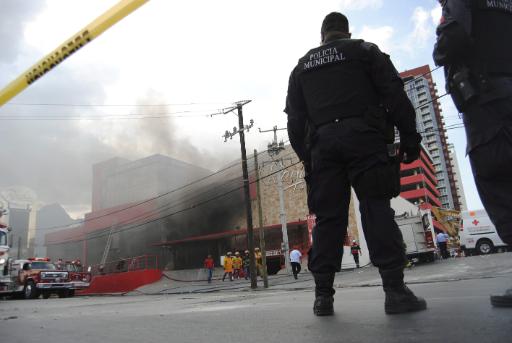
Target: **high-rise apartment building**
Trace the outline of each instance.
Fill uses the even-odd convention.
[[[399,74],[404,80],[406,92],[416,110],[416,116],[418,129],[423,138],[422,142],[431,157],[435,170],[435,175],[437,179],[437,189],[439,190],[441,205],[444,208],[455,209],[460,210],[460,205],[459,194],[457,188],[454,168],[452,163],[452,159],[448,145],[446,132],[439,102],[438,103],[436,84],[433,82],[430,67],[427,65],[410,70],[405,71]]]
[[[455,181],[457,189],[459,195],[460,211],[467,211],[467,204],[464,190],[462,182],[460,170],[454,145],[450,144],[448,145],[450,153],[452,157],[452,160],[455,173]]]

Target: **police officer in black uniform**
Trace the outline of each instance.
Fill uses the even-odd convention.
[[[442,0],[443,16],[437,30],[438,39],[434,49],[434,59],[437,65],[444,66],[447,89],[459,111],[463,113],[463,117],[467,138],[467,150],[478,191],[483,204],[503,241],[512,246],[512,45],[510,41],[512,33],[512,0]],[[491,296],[491,303],[496,306],[512,307],[512,287],[503,296]]]
[[[361,218],[372,261],[379,269],[386,295],[385,304],[385,313],[400,313],[426,309],[426,301],[417,297],[403,284],[403,271],[406,260],[402,235],[394,219],[394,213],[390,206],[390,199],[400,193],[399,174],[399,161],[390,159],[387,143],[394,142],[394,125],[399,129],[404,162],[410,163],[418,158],[421,138],[416,130],[415,112],[403,88],[403,83],[388,56],[381,52],[376,45],[359,40],[350,39],[348,20],[343,14],[333,12],[325,17],[321,30],[322,45],[311,50],[299,60],[290,77],[285,111],[288,116],[288,132],[292,147],[303,162],[308,173],[306,180],[309,186],[308,202],[311,212],[316,214],[316,224],[313,234],[313,244],[309,254],[308,266],[314,276],[316,286],[315,291],[314,314],[319,315],[333,315],[333,283],[336,272],[340,271],[342,256],[342,247],[347,232],[349,204],[353,185],[360,203]]]

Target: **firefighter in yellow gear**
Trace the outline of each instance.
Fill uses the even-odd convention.
[[[232,253],[228,251],[224,259],[224,274],[222,280],[223,281],[225,281],[226,276],[229,275],[230,282],[231,281],[233,281],[233,262]]]
[[[259,276],[263,277],[263,263],[262,254],[259,248],[256,247],[254,250],[257,273]]]

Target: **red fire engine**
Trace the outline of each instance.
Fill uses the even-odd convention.
[[[70,272],[58,270],[54,264],[50,262],[50,258],[31,258],[27,259],[14,260],[10,259],[6,267],[7,275],[3,275],[0,285],[0,295],[10,295],[27,299],[33,299],[37,298],[41,295],[46,299],[55,294],[62,298],[74,295],[74,285],[70,279]]]

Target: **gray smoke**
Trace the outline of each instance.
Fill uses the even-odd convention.
[[[2,0],[0,3],[0,40],[2,47],[0,50],[0,63],[10,63],[15,61],[18,55],[21,45],[22,40],[19,38],[23,36],[23,30],[26,23],[32,19],[34,15],[40,11],[45,5],[43,1],[30,1],[8,0]]]
[[[136,134],[126,132],[121,134],[118,141],[120,145],[118,148],[123,157],[132,159],[139,158],[158,153],[208,169],[216,169],[227,163],[232,158],[226,153],[220,153],[212,154],[198,148],[197,143],[192,143],[192,141],[181,134],[177,125],[177,120],[181,119],[172,116],[174,109],[170,106],[148,106],[146,105],[163,104],[170,101],[155,92],[150,92],[136,103],[142,106],[135,111],[140,114],[150,117],[152,116],[156,117],[161,116],[161,118],[144,119],[136,120],[134,124],[136,128]],[[222,143],[219,137],[219,145]]]

